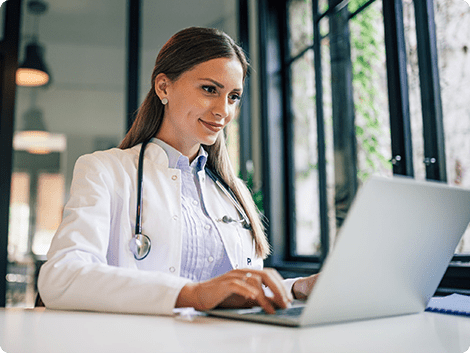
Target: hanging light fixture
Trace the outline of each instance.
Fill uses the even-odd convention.
[[[48,83],[50,79],[50,75],[46,65],[43,59],[43,48],[39,45],[38,38],[38,28],[39,16],[43,14],[47,11],[47,5],[44,1],[33,0],[28,2],[28,9],[35,17],[33,33],[32,39],[26,46],[24,62],[18,67],[16,74],[16,83],[20,86],[30,86],[28,87],[42,86]]]
[[[37,93],[35,89],[31,89],[31,107],[23,116],[23,128],[14,134],[13,146],[16,151],[20,151],[23,150],[33,154],[47,154],[53,152],[63,152],[66,148],[66,138],[64,134],[49,133],[44,122],[42,111],[36,106]]]

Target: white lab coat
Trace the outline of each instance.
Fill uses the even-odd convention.
[[[136,192],[138,157],[141,145],[126,150],[116,149],[98,152],[80,157],[76,162],[69,200],[65,206],[63,220],[52,242],[47,261],[42,267],[38,279],[39,292],[46,306],[52,308],[134,313],[171,314],[181,288],[190,281],[179,276],[180,271],[182,239],[181,219],[182,215],[180,170],[168,168],[168,158],[162,147],[150,142],[145,151],[143,179],[143,192],[142,231],[151,239],[152,247],[148,256],[140,261],[135,260],[127,244],[134,233],[137,196]],[[262,259],[256,256],[254,242],[250,232],[242,228],[240,224],[216,222],[233,268],[246,268],[261,269],[263,265]],[[227,215],[235,219],[240,217],[234,206],[204,171],[200,171],[201,188],[209,215],[215,220]]]

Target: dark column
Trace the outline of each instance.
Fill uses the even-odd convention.
[[[264,212],[267,219],[267,233],[272,247],[277,250],[264,262],[268,266],[272,266],[283,261],[286,244],[286,231],[287,227],[285,189],[286,185],[285,174],[283,170],[283,162],[285,158],[285,141],[283,128],[284,120],[283,113],[284,109],[282,91],[283,84],[282,79],[282,58],[279,43],[280,29],[277,23],[267,21],[274,18],[278,19],[276,9],[279,3],[266,0],[258,0],[259,18],[259,46],[266,49],[260,50],[259,55],[260,66],[259,70],[260,84],[259,90],[260,94],[263,165],[262,166],[262,185]]]
[[[127,131],[131,126],[135,118],[135,114],[139,106],[139,77],[140,55],[140,13],[141,5],[140,0],[128,0],[128,18],[127,55],[127,83],[126,87],[127,101],[126,119],[127,123]]]
[[[335,178],[335,198],[336,220],[337,226],[340,227],[346,216],[357,189],[357,162],[354,108],[352,81],[353,77],[352,70],[349,25],[349,12],[346,6],[342,6],[343,1],[337,0],[329,0],[329,9],[338,9],[330,12],[329,22],[330,28],[330,44],[332,87],[332,102],[335,158],[334,162]]]
[[[326,258],[328,253],[330,240],[329,233],[329,222],[328,211],[327,188],[326,155],[324,123],[322,73],[321,44],[320,19],[318,0],[313,0],[312,5],[314,20],[314,60],[315,80],[317,129],[318,149],[318,166],[319,188],[319,201],[320,215],[321,231],[320,238],[321,236],[322,259]]]
[[[243,97],[239,117],[239,130],[240,138],[239,142],[240,146],[240,172],[243,180],[248,181],[248,173],[253,171],[247,169],[247,165],[252,164],[252,136],[251,132],[252,130],[251,121],[250,82],[250,77],[247,77],[245,80]],[[239,42],[245,53],[249,58],[249,21],[248,0],[239,0],[238,22],[239,30]]]
[[[445,147],[445,139],[443,123],[443,116],[440,89],[437,46],[436,43],[436,32],[435,28],[433,0],[421,0],[419,1],[414,1],[416,24],[418,57],[420,84],[423,121],[424,147],[424,151],[427,179],[447,181],[446,170]]]
[[[393,173],[403,175],[414,176],[411,130],[410,120],[409,99],[407,75],[407,64],[403,17],[403,9],[402,0],[383,0],[383,7],[384,29],[385,36],[386,58],[388,83],[389,105],[392,148],[392,155]]]
[[[16,71],[18,64],[18,52],[21,10],[21,0],[10,0],[3,4],[5,17],[4,20],[4,36],[0,44],[0,158],[0,241],[0,307],[5,307],[6,301],[6,280],[8,257],[7,247],[8,243],[9,210],[11,183],[12,161],[12,145],[14,126],[15,96],[16,92]]]

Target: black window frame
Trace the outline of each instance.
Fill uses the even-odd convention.
[[[6,289],[7,285],[6,281],[8,258],[8,238],[9,216],[11,181],[11,176],[13,157],[13,149],[12,145],[13,139],[16,87],[16,71],[18,64],[18,59],[19,37],[21,22],[21,12],[22,0],[16,0],[14,1],[7,1],[4,5],[4,24],[3,37],[0,43],[0,146],[1,151],[0,156],[0,163],[2,170],[0,177],[0,218],[0,308],[6,306]]]
[[[265,214],[268,220],[267,233],[274,252],[265,262],[267,266],[275,267],[284,275],[292,276],[318,272],[329,250],[329,240],[325,150],[322,99],[322,88],[319,21],[326,16],[347,10],[348,1],[329,0],[329,9],[323,13],[318,13],[318,0],[312,0],[313,16],[314,44],[301,52],[297,58],[310,49],[314,50],[317,128],[318,134],[319,194],[322,252],[322,256],[300,256],[292,254],[295,247],[295,219],[292,156],[293,149],[290,98],[289,65],[297,59],[289,57],[288,42],[287,6],[288,0],[271,2],[267,0],[258,0],[260,64],[259,70],[263,160],[262,173],[262,188]],[[405,39],[404,32],[402,0],[382,0],[384,24],[391,138],[391,157],[393,174],[414,177]],[[414,1],[417,38],[425,155],[426,179],[447,182],[442,105],[440,91],[433,0]],[[452,292],[470,294],[470,255],[455,254],[436,293],[441,294]],[[353,13],[346,15],[352,18],[378,0],[364,0],[364,4]],[[357,188],[353,180],[352,191]]]

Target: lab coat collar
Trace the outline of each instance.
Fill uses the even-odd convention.
[[[204,169],[208,158],[208,154],[201,145],[197,156],[193,162],[189,166],[189,161],[187,157],[183,155],[177,150],[173,147],[161,140],[156,138],[152,138],[145,152],[145,157],[147,157],[148,150],[149,146],[154,145],[158,146],[163,151],[167,158],[167,162],[163,164],[164,167],[174,169],[182,169],[186,167],[193,169],[196,173]],[[151,160],[155,162],[155,160],[150,157]],[[186,161],[182,161],[181,159],[186,159]],[[164,162],[162,158],[161,162]]]
[[[144,157],[144,161],[148,160],[161,167],[162,168],[169,168],[169,161],[168,157],[163,148],[155,143],[150,143],[146,146]],[[141,143],[131,148],[132,152],[136,155],[136,163],[138,163],[139,154],[143,143]]]

